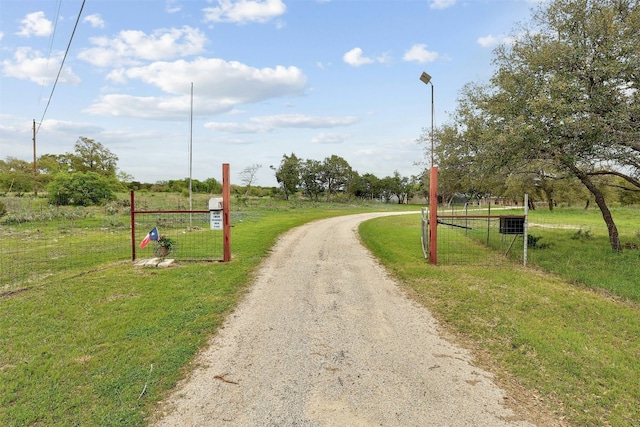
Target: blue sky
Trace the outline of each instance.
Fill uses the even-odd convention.
[[[0,11],[0,158],[14,157],[29,161],[33,160],[32,126],[37,121],[37,155],[71,152],[80,135],[98,141],[119,157],[118,168],[143,182],[189,177],[189,145],[192,134],[193,179],[220,178],[222,163],[230,163],[232,182],[239,183],[238,174],[249,165],[260,164],[257,185],[277,185],[270,165],[278,166],[283,154],[295,153],[299,158],[321,160],[333,154],[341,156],[360,174],[372,173],[381,178],[397,170],[406,177],[422,170],[416,163],[425,160],[424,148],[415,142],[424,128],[430,128],[431,89],[418,79],[424,70],[433,77],[436,126],[446,122],[465,83],[486,81],[492,74],[492,50],[500,43],[507,43],[517,30],[517,23],[529,21],[534,0],[321,0],[87,0],[52,97],[52,89],[82,4],[82,0],[1,0]],[[193,87],[193,134],[190,127],[192,83]]]

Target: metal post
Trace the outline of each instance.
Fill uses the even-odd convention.
[[[430,190],[429,229],[429,260],[430,264],[437,265],[437,211],[438,203],[437,196],[438,174],[438,169],[436,166],[432,166],[430,172]]]
[[[134,190],[130,190],[130,205],[131,227],[131,233],[132,255],[132,261],[136,261],[136,252],[135,229],[135,203]]]
[[[524,213],[525,219],[524,217],[523,237],[524,241],[523,248],[523,265],[525,266],[527,265],[528,245],[528,194],[524,194]]]
[[[231,261],[231,243],[230,196],[230,169],[228,163],[223,163],[223,178],[222,176],[223,183],[223,236],[224,242],[223,257],[223,261],[227,262]]]

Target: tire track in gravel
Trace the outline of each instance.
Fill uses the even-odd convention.
[[[440,337],[437,323],[428,311],[406,297],[395,283],[357,239],[357,225],[364,221],[387,213],[353,215],[318,221],[293,229],[281,238],[263,264],[251,289],[196,361],[198,367],[162,405],[163,416],[154,426],[485,426],[532,426],[503,405],[505,394],[492,380],[491,374],[473,365],[471,354]]]

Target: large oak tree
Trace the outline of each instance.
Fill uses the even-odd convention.
[[[552,171],[557,175],[577,178],[591,193],[607,225],[612,249],[621,250],[618,232],[602,189],[601,177],[614,176],[623,179],[626,191],[640,191],[640,7],[637,0],[552,0],[540,5],[529,24],[514,34],[514,44],[500,46],[495,52],[496,70],[488,86],[466,86],[452,125],[446,126],[439,134],[441,142],[438,153],[444,163],[453,162],[451,155],[459,156],[458,166],[471,169],[482,176],[507,176],[535,165],[539,171]]]

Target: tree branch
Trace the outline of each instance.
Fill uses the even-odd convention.
[[[590,176],[605,175],[612,175],[617,176],[625,180],[634,186],[640,189],[640,181],[635,179],[632,177],[617,171],[605,170],[601,170],[599,171],[588,172],[585,174]]]

